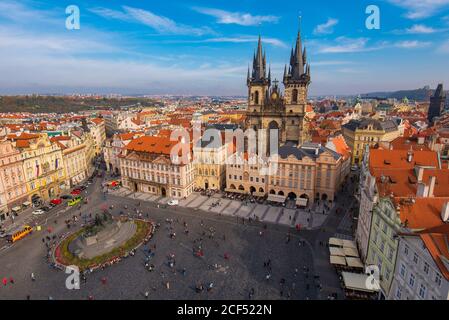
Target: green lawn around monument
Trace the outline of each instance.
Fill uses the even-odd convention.
[[[81,271],[109,261],[115,257],[121,256],[135,248],[141,243],[142,243],[150,231],[151,224],[147,222],[139,220],[132,221],[136,224],[136,230],[135,234],[122,245],[113,249],[109,252],[93,258],[89,259],[78,258],[68,250],[69,244],[86,231],[87,226],[74,233],[62,241],[59,247],[59,257],[57,258],[59,262],[65,265],[76,265]]]

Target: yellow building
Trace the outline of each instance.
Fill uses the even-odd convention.
[[[90,120],[91,124],[89,127],[90,133],[93,139],[95,147],[95,154],[97,155],[101,154],[102,150],[102,148],[106,139],[105,121],[101,118],[94,118]]]
[[[64,166],[62,151],[59,145],[51,142],[46,134],[36,134],[22,133],[19,135],[9,135],[8,139],[15,143],[16,148],[20,150],[23,161],[23,165],[28,193],[31,201],[36,202],[44,200],[48,200],[58,195],[66,188]]]
[[[198,141],[197,145],[193,148],[194,156],[195,178],[195,187],[207,190],[222,190],[226,184],[226,165],[227,151],[226,144],[222,145],[219,141],[216,145],[213,140],[209,141],[203,139]]]
[[[342,126],[343,135],[347,144],[350,148],[352,152],[352,163],[357,165],[363,160],[363,156],[366,146],[373,147],[383,143],[390,142],[400,136],[402,131],[399,124],[392,120],[381,121],[373,119],[363,119],[361,120],[352,120],[348,123]]]
[[[65,136],[59,136],[51,139],[51,141],[58,144],[62,150],[64,165],[65,174],[66,180],[66,185],[71,187],[75,186],[87,178],[89,172],[86,160],[86,151],[87,149],[84,143],[79,139],[73,137]]]
[[[96,143],[93,137],[90,133],[91,132],[86,132],[82,130],[71,131],[70,135],[72,139],[77,139],[80,144],[84,144],[85,146],[85,151],[84,149],[85,157],[85,166],[87,169],[87,175],[90,176],[93,172],[94,168],[93,164],[96,156]]]

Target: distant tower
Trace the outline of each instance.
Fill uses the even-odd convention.
[[[430,104],[428,114],[428,119],[429,123],[433,124],[434,123],[434,119],[435,117],[439,117],[443,111],[445,106],[446,98],[443,88],[443,84],[439,84],[435,92],[434,96],[430,98]]]

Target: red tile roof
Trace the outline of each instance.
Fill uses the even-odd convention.
[[[168,138],[163,137],[147,136],[142,136],[131,141],[124,149],[131,151],[150,153],[162,154],[169,155],[172,149],[177,143],[176,141],[172,141]]]

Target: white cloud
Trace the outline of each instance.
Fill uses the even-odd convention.
[[[431,43],[432,42],[425,42],[414,40],[410,40],[412,41],[401,41],[394,44],[395,47],[405,49],[411,49],[428,47]]]
[[[279,17],[271,15],[252,15],[248,13],[232,12],[227,11],[218,9],[208,8],[204,8],[194,7],[193,9],[198,12],[204,14],[217,18],[217,22],[223,24],[236,24],[244,26],[255,26],[265,22],[274,23],[278,22]]]
[[[122,11],[114,10],[108,8],[100,7],[96,7],[98,8],[93,8],[87,9],[90,11],[95,14],[103,17],[106,18],[121,20],[126,21],[132,21],[131,17]]]
[[[154,13],[148,10],[126,6],[123,6],[123,11],[114,10],[106,8],[92,8],[88,10],[107,19],[116,19],[124,21],[140,23],[153,29],[162,34],[191,35],[200,36],[208,34],[214,34],[213,30],[208,27],[195,27],[178,23],[171,19]]]
[[[321,34],[332,34],[334,31],[334,26],[336,26],[337,25],[339,21],[337,19],[329,18],[327,22],[323,24],[318,25],[314,30],[314,34],[318,35]]]
[[[312,67],[323,66],[334,66],[352,64],[352,62],[348,61],[330,60],[323,60],[321,61],[312,61],[311,64]]]
[[[449,0],[387,0],[391,3],[395,5],[403,8],[407,10],[406,17],[410,19],[421,19],[425,18],[430,17],[438,13],[439,10],[448,6],[449,6]]]
[[[318,52],[321,53],[351,53],[356,52],[371,51],[376,49],[367,47],[367,44],[369,39],[365,38],[355,38],[355,39],[344,37],[338,37],[333,43],[329,44],[325,44],[319,45]]]
[[[429,34],[438,32],[440,30],[420,24],[415,24],[410,28],[406,29],[406,33],[413,34]]]
[[[258,37],[254,36],[241,36],[239,37],[223,37],[213,38],[197,41],[200,42],[206,42],[204,43],[210,42],[208,43],[214,42],[221,43],[219,42],[240,43],[248,43],[252,42],[256,43],[258,41]],[[261,42],[266,43],[274,46],[286,48],[288,47],[284,42],[278,39],[274,38],[263,38]]]

